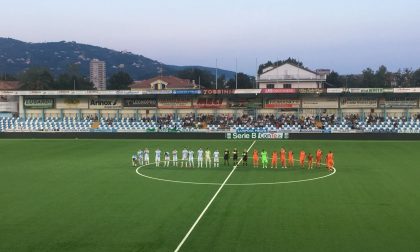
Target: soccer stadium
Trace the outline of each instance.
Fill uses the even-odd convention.
[[[418,156],[420,133],[419,88],[294,88],[264,88],[255,89],[156,89],[108,91],[91,90],[87,91],[1,91],[3,110],[0,121],[1,177],[1,251],[309,251],[415,251],[419,248],[418,237],[419,231]],[[164,80],[156,79],[161,87]]]
[[[0,29],[0,252],[401,252],[420,252],[420,0],[380,1],[350,0],[293,1],[289,0],[248,1],[134,0],[105,1],[95,0],[52,1],[2,1]]]

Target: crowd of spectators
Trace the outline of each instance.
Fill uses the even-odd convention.
[[[143,122],[155,122],[159,129],[166,128],[174,123],[180,128],[206,129],[208,125],[217,125],[219,130],[228,130],[234,127],[246,127],[261,128],[267,126],[273,126],[278,129],[287,125],[291,126],[294,125],[302,129],[325,129],[326,126],[341,125],[347,125],[349,129],[361,129],[361,121],[365,125],[373,125],[390,120],[395,127],[402,121],[404,122],[413,119],[420,119],[420,114],[410,118],[402,117],[385,117],[374,114],[370,114],[363,117],[357,114],[347,114],[340,117],[333,114],[328,114],[313,116],[300,116],[293,114],[280,114],[276,115],[272,114],[260,115],[255,116],[247,115],[235,116],[231,114],[220,114],[216,115],[208,114],[187,114],[181,115],[167,114],[158,116],[144,117],[140,119]],[[138,120],[134,118],[124,118],[131,123]],[[105,119],[110,126],[115,119]]]

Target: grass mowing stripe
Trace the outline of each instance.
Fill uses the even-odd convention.
[[[189,236],[192,232],[203,216],[220,192],[233,173],[236,169],[239,164],[243,161],[243,157],[242,156],[238,163],[234,166],[232,170],[226,178],[222,184],[216,192],[212,198],[198,217],[187,233],[181,241],[177,247],[177,248],[173,251],[178,252]],[[253,142],[247,150],[248,153],[251,148],[252,148],[256,141],[253,141]]]

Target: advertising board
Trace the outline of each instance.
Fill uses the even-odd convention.
[[[264,106],[266,108],[300,108],[301,104],[301,101],[298,99],[267,99]]]
[[[377,108],[377,106],[378,102],[376,98],[358,97],[343,97],[341,98],[340,99],[340,107],[343,108]]]
[[[250,139],[248,140],[262,139],[267,140],[271,140],[288,139],[289,137],[289,133],[268,133],[270,132],[264,133],[258,133],[254,132],[256,133],[226,133],[226,139],[237,140],[243,139],[245,140]]]
[[[413,97],[394,97],[392,98],[381,98],[379,101],[379,107],[382,108],[414,108],[418,107],[418,99]]]
[[[94,99],[89,99],[89,109],[119,109],[123,108],[121,99],[117,98],[96,98]]]
[[[25,108],[38,109],[46,109],[53,108],[54,104],[54,98],[25,98],[24,101],[24,106]]]
[[[88,104],[88,99],[86,98],[78,98],[69,97],[65,98],[56,98],[56,108],[59,109],[88,109],[89,105]]]
[[[334,97],[328,98],[322,97],[318,97],[320,98],[303,98],[302,101],[302,108],[319,108],[323,109],[334,108],[338,108],[338,98]]]
[[[210,97],[206,98],[204,97],[200,97],[202,98],[198,98],[194,99],[193,103],[193,107],[198,108],[216,108],[218,109],[227,107],[227,99],[223,98],[218,98]]]
[[[158,101],[158,108],[167,109],[174,108],[172,109],[177,109],[192,108],[192,99],[188,98],[159,98]]]
[[[129,108],[155,108],[157,105],[157,100],[153,98],[125,98],[124,101],[124,107]]]

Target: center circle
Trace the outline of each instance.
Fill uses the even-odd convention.
[[[337,169],[333,168],[333,171],[325,175],[306,179],[296,180],[283,181],[267,182],[244,183],[226,183],[225,186],[250,186],[269,185],[286,184],[306,182],[317,180],[324,179],[335,174]],[[155,177],[147,175],[141,172],[141,169],[152,165],[156,163],[151,163],[146,165],[140,166],[136,168],[136,173],[141,176],[148,179],[165,182],[176,183],[181,184],[202,185],[206,185],[221,186],[222,184],[223,183],[205,182],[186,181],[180,180],[175,180]],[[192,168],[195,169],[213,169],[211,168]],[[190,168],[186,168],[184,169],[188,169]],[[261,169],[263,168],[259,168],[257,169]]]

